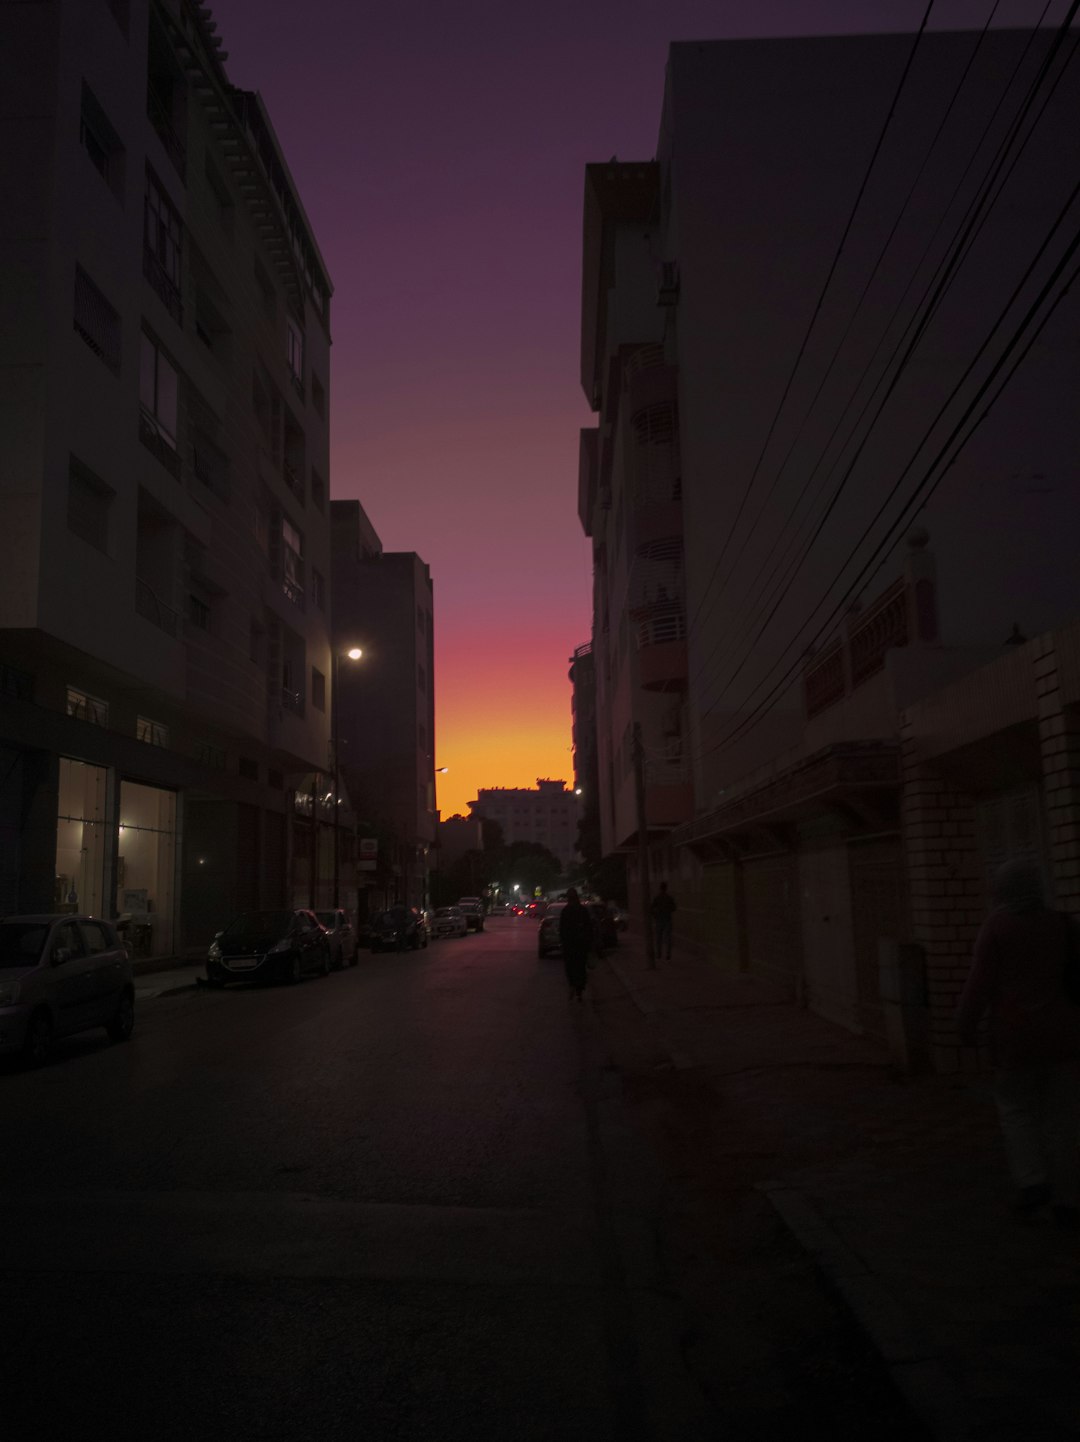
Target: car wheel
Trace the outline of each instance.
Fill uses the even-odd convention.
[[[42,1066],[48,1059],[52,1048],[53,1028],[51,1019],[47,1011],[40,1009],[31,1015],[22,1049],[22,1061],[29,1066]]]
[[[289,984],[298,984],[302,979],[302,964],[299,954],[294,954],[289,964],[286,975]]]
[[[110,1040],[116,1043],[124,1042],[131,1037],[135,1022],[134,995],[126,989],[119,999],[115,1013],[105,1027]]]

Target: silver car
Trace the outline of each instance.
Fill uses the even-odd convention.
[[[134,1025],[134,992],[131,963],[127,950],[112,923],[88,915],[42,914],[4,917],[0,922],[0,1054],[20,1054],[27,1064],[40,1065],[48,1059],[54,1039],[99,1026],[104,1027],[112,1040],[119,1042],[130,1038]]]

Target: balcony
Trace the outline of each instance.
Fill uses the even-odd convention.
[[[169,472],[177,480],[181,480],[182,470],[182,460],[171,439],[167,437],[159,422],[145,408],[140,413],[139,435],[142,443]]]
[[[183,312],[180,288],[148,245],[144,245],[143,256],[143,270],[144,276],[161,300],[177,324],[182,324]]]
[[[174,639],[177,635],[179,628],[179,613],[160,599],[149,583],[137,578],[136,585],[136,612]]]
[[[688,660],[684,609],[681,600],[655,602],[632,611],[636,626],[639,685],[648,690],[675,691],[685,689],[688,681]]]
[[[674,408],[677,397],[677,370],[666,363],[662,345],[648,344],[639,347],[629,354],[625,367],[625,382],[628,400],[628,409],[632,418],[651,408],[661,406]]]

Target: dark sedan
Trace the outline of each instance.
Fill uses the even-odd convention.
[[[401,905],[393,907],[377,915],[371,924],[371,951],[376,952],[391,950],[402,951],[408,949],[417,950],[427,945],[428,933],[418,909]]]
[[[306,910],[276,910],[241,913],[217,934],[210,946],[207,961],[207,977],[211,985],[223,985],[228,982],[264,980],[297,983],[306,975],[326,975],[331,967],[330,937],[313,912]]]

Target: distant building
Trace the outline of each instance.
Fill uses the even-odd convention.
[[[499,823],[506,845],[524,841],[538,842],[557,857],[564,869],[571,865],[576,848],[579,799],[563,780],[538,779],[536,789],[518,788],[479,789],[477,799],[469,803],[473,814],[485,821],[493,821]]]
[[[436,824],[435,793],[434,636],[433,586],[428,566],[413,552],[386,553],[359,502],[345,500],[331,502],[333,537],[333,639],[338,681],[336,713],[341,769],[363,835],[375,836],[381,849],[374,875],[361,873],[361,881],[372,881],[368,901],[372,906],[398,901],[421,907],[428,903],[428,881]],[[360,646],[364,657],[355,663],[344,658],[350,646]]]
[[[0,911],[74,909],[132,917],[135,951],[159,955],[202,944],[238,909],[329,898],[325,837],[329,670],[329,414],[330,280],[261,98],[231,86],[208,6],[161,0],[133,5],[61,0],[54,5],[0,6],[1,140],[7,164],[3,234],[5,301],[0,328],[5,380],[0,405],[4,473],[0,518]]]
[[[904,993],[925,997],[926,1044],[941,1068],[961,1064],[951,1018],[976,926],[988,903],[984,858],[1020,849],[1040,855],[1057,896],[1077,906],[1075,692],[1077,589],[1075,551],[1079,291],[1062,294],[1069,239],[1059,226],[1080,161],[1080,76],[1067,69],[1055,29],[1002,31],[895,34],[676,44],[671,47],[656,160],[591,164],[585,169],[581,383],[598,421],[580,436],[579,517],[592,545],[600,819],[604,852],[626,852],[634,869],[640,838],[634,772],[644,771],[644,824],[653,882],[666,877],[679,898],[678,931],[730,967],[767,975],[836,1023],[885,1039],[893,987],[879,987],[881,942],[920,958]],[[1027,122],[1010,133],[1031,88]]]

